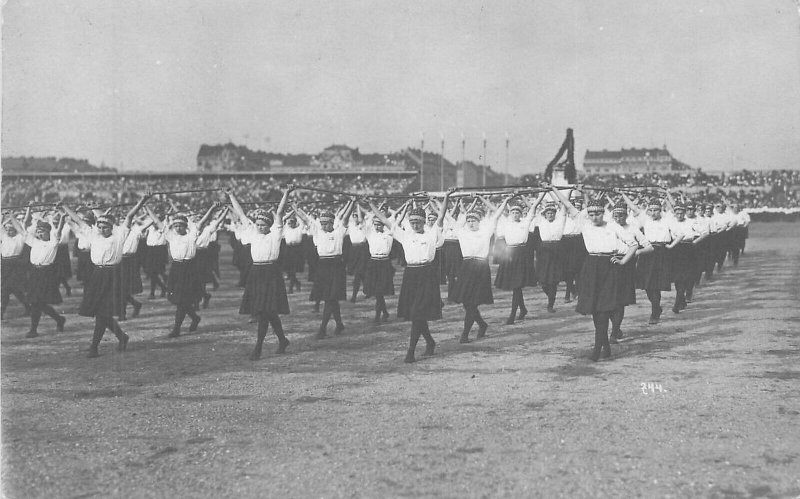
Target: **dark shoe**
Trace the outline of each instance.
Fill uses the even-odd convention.
[[[99,355],[98,348],[93,346],[94,347],[90,347],[87,357],[90,358],[95,358],[99,357]]]
[[[381,322],[381,315],[380,313],[376,313],[373,322],[375,324],[380,324]]]
[[[349,300],[350,302],[351,303],[356,303],[356,297],[354,296]]]
[[[175,327],[168,335],[168,337],[173,338],[180,336],[180,329],[179,327]]]
[[[596,362],[599,360],[601,352],[601,348],[599,347],[594,347],[593,352],[589,355],[589,359],[594,362]]]
[[[685,302],[681,302],[683,303],[679,304],[679,310],[683,310],[687,308],[687,303]]]
[[[677,305],[672,307],[672,311],[674,314],[678,314],[680,311],[680,309]]]
[[[506,320],[505,324],[508,325],[513,325],[515,322],[514,316],[512,315]]]
[[[64,327],[66,320],[67,319],[63,316],[59,316],[56,320],[56,331],[60,333],[64,331]]]
[[[615,336],[618,339],[620,339],[624,337],[623,333],[620,328],[620,330],[617,330]]]
[[[288,339],[282,339],[284,340],[280,340],[277,348],[275,353],[277,354],[281,354],[285,353],[286,349],[289,345],[290,343]]]
[[[405,363],[413,363],[417,360],[415,358],[414,351],[409,350],[404,360]]]
[[[425,353],[424,351],[423,356],[427,356],[426,357],[434,355],[434,350],[436,343],[432,341],[431,343],[427,343],[426,346]]]
[[[142,303],[138,302],[133,305],[133,309],[132,318],[135,318],[139,316],[142,307]]]
[[[521,310],[517,320],[522,320],[527,316],[528,312],[529,311],[525,308],[521,308]]]
[[[202,303],[202,308],[204,309],[208,308],[210,299],[211,299],[211,295],[210,294],[206,294],[203,298]]]
[[[605,344],[601,350],[601,353],[600,358],[604,358],[603,359],[611,357],[610,346],[606,345]]]
[[[25,338],[34,338],[39,336],[37,332],[38,331],[30,330],[25,336]]]
[[[659,318],[654,315],[651,315],[649,320],[648,323],[650,325],[654,325],[658,324],[659,320]]]
[[[478,339],[485,337],[486,332],[488,328],[488,324],[484,322],[484,323],[479,325],[478,332],[476,336]]]
[[[129,337],[127,334],[123,333],[122,332],[123,336],[119,341],[117,349],[120,352],[125,352],[129,341]]]
[[[192,319],[189,329],[190,332],[195,332],[198,328],[198,326],[202,318],[198,316],[196,319]]]
[[[326,329],[324,328],[320,328],[315,336],[316,339],[322,339],[326,338]]]
[[[216,291],[219,289],[219,284],[216,280],[215,282],[213,282],[212,288],[215,292]]]
[[[617,344],[618,342],[617,338],[613,336],[610,336],[609,339],[609,343],[612,344]]]
[[[249,357],[250,360],[253,361],[259,360],[261,357],[261,349],[257,347],[256,347]]]
[[[67,297],[72,295],[72,291],[70,286],[66,286],[65,289]]]
[[[338,324],[335,329],[334,331],[334,335],[336,336],[341,335],[345,328],[344,324]]]
[[[382,320],[384,321],[388,321],[390,317],[389,313],[387,312],[383,312],[382,315]]]
[[[462,334],[459,340],[459,343],[465,344],[470,342],[468,335],[468,333],[462,333]]]
[[[550,313],[555,313],[556,311],[554,307],[547,307],[547,311]]]
[[[564,302],[565,303],[571,303],[572,301],[573,300],[569,297],[565,297]]]

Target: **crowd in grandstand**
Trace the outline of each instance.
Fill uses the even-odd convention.
[[[53,202],[110,204],[135,202],[134,192],[210,189],[229,189],[242,194],[242,202],[274,201],[280,198],[280,185],[289,182],[317,188],[376,195],[388,195],[405,193],[414,187],[415,179],[410,177],[344,176],[322,177],[318,176],[233,178],[197,177],[171,179],[152,176],[127,176],[123,175],[99,178],[93,177],[7,177],[2,180],[2,205],[7,206],[25,205],[30,202]],[[649,174],[586,176],[580,180],[585,185],[614,187],[637,185],[655,185],[684,191],[695,200],[701,202],[715,202],[721,200],[739,203],[743,209],[778,208],[800,208],[800,196],[797,191],[800,181],[800,171],[776,170],[754,172],[750,171],[718,176],[701,173],[661,175],[653,173]],[[179,195],[174,198],[181,209],[197,210],[218,199],[221,193],[212,191]],[[301,191],[299,202],[313,204],[330,201],[331,197],[327,194],[315,191]],[[523,182],[536,184],[544,179],[541,174],[523,176]]]

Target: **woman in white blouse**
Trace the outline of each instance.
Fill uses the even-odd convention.
[[[601,356],[605,358],[611,355],[608,334],[609,324],[612,313],[625,305],[625,289],[619,285],[621,274],[619,267],[623,267],[635,254],[637,247],[635,242],[629,241],[622,235],[618,225],[604,222],[603,217],[605,212],[603,203],[597,200],[592,200],[588,203],[587,212],[589,223],[582,226],[582,234],[588,255],[583,265],[578,281],[578,302],[575,310],[582,315],[592,315],[595,329],[595,344],[589,359],[596,362]],[[621,246],[626,247],[628,251],[621,257],[616,254]]]
[[[284,191],[273,221],[272,215],[265,211],[258,212],[254,222],[248,219],[234,194],[229,192],[233,212],[239,217],[240,227],[235,236],[245,245],[249,244],[253,264],[248,275],[239,313],[243,315],[256,316],[258,323],[256,344],[251,356],[251,360],[257,360],[261,357],[262,349],[269,325],[272,325],[273,331],[278,340],[277,354],[284,353],[290,342],[285,336],[280,318],[280,314],[289,314],[289,305],[282,271],[278,262],[283,234],[283,213],[288,196],[293,190],[288,186]]]
[[[323,317],[316,337],[319,339],[327,337],[327,325],[332,317],[336,322],[335,335],[341,334],[345,328],[341,315],[339,302],[346,299],[346,273],[345,264],[342,258],[342,251],[350,214],[354,204],[353,200],[349,200],[342,211],[335,215],[329,211],[321,212],[318,223],[312,222],[306,214],[298,206],[293,206],[296,213],[310,228],[314,244],[319,258],[316,269],[316,273],[311,293],[310,300],[315,302],[324,301]]]
[[[498,230],[503,232],[505,241],[506,253],[500,260],[494,285],[498,288],[512,291],[512,307],[510,315],[505,324],[514,324],[517,311],[520,311],[519,320],[524,319],[528,312],[524,302],[522,289],[529,284],[530,268],[534,265],[528,247],[528,241],[535,212],[544,197],[543,192],[532,207],[524,197],[519,196],[528,209],[527,215],[522,218],[522,206],[518,204],[511,205],[509,209],[509,217],[501,221]]]
[[[10,221],[18,233],[24,234],[24,241],[30,248],[30,273],[28,297],[31,311],[31,325],[26,337],[31,338],[38,336],[37,330],[42,311],[55,320],[57,332],[62,332],[65,324],[65,318],[57,313],[51,305],[63,303],[59,288],[56,260],[57,248],[66,218],[62,216],[55,230],[49,223],[43,221],[37,222],[36,229],[26,230],[15,217],[11,217]]]
[[[286,272],[289,283],[288,293],[293,294],[295,287],[299,292],[301,289],[301,284],[296,275],[304,271],[304,249],[302,245],[304,232],[304,227],[298,224],[296,215],[292,212],[288,218],[283,230],[284,245],[282,247],[281,257],[283,270]]]
[[[372,296],[376,298],[374,324],[390,319],[385,300],[385,296],[393,296],[395,292],[393,282],[395,271],[390,258],[391,250],[394,243],[394,238],[390,231],[387,231],[383,221],[377,216],[373,215],[371,226],[367,224],[366,239],[370,255],[364,278],[364,293],[368,296]],[[370,207],[373,214],[379,211],[371,202]]]
[[[408,215],[410,228],[405,228],[399,223],[394,223],[377,209],[372,213],[393,231],[394,239],[402,245],[406,262],[398,303],[398,318],[411,321],[411,326],[409,347],[404,362],[409,363],[415,362],[415,350],[421,336],[425,338],[426,344],[424,356],[434,355],[435,342],[428,327],[428,321],[441,319],[442,311],[439,282],[439,277],[434,271],[433,262],[438,244],[442,238],[442,224],[452,190],[446,194],[434,229],[425,231],[425,210],[420,208],[412,209]]]
[[[662,291],[671,291],[671,268],[668,251],[680,243],[681,236],[675,237],[671,229],[671,222],[662,217],[662,204],[659,198],[655,197],[648,202],[647,211],[642,223],[642,230],[646,238],[654,248],[653,252],[641,256],[637,262],[637,288],[645,290],[651,305],[651,315],[648,323],[652,325],[658,324],[663,310],[660,304]]]
[[[554,187],[551,192],[558,202],[550,202],[545,205],[541,216],[535,219],[536,228],[538,228],[541,242],[537,248],[536,259],[536,275],[539,282],[548,299],[547,310],[551,313],[555,313],[555,303],[558,284],[564,279],[562,243],[561,242],[566,221],[568,215],[576,217],[578,213],[574,206]],[[563,206],[560,210],[559,203]]]
[[[89,281],[85,284],[83,296],[78,315],[95,318],[93,336],[88,357],[93,358],[99,355],[98,348],[107,328],[118,338],[118,351],[124,352],[130,338],[124,333],[115,318],[123,314],[125,303],[121,274],[121,266],[124,242],[129,233],[133,218],[151,195],[145,194],[127,215],[122,225],[116,226],[111,215],[102,215],[96,218],[96,230],[87,225],[80,216],[68,207],[64,206],[66,212],[77,225],[90,245],[90,256],[94,267]]]
[[[485,223],[481,224],[481,214],[475,210],[466,213],[465,225],[460,228],[457,233],[463,257],[463,261],[456,282],[453,295],[447,298],[451,301],[461,304],[465,310],[464,327],[459,342],[464,343],[469,343],[469,333],[473,325],[477,322],[479,328],[476,338],[484,338],[488,325],[482,318],[478,308],[481,304],[493,304],[491,273],[488,260],[490,249],[491,239],[497,225],[497,221],[504,211],[510,196],[503,200],[502,204]]]
[[[671,278],[675,284],[676,296],[672,311],[676,314],[687,307],[687,295],[692,292],[697,273],[697,268],[699,264],[697,256],[697,245],[703,241],[703,234],[699,233],[693,220],[686,218],[686,206],[677,202],[673,207],[674,220],[672,222],[670,229],[675,236],[680,237],[680,242],[670,252]]]
[[[366,270],[370,255],[366,239],[366,229],[363,216],[360,208],[357,204],[354,207],[347,233],[350,243],[347,259],[347,273],[353,276],[352,293],[350,301],[355,304],[358,292],[364,279]]]
[[[4,317],[6,309],[10,302],[10,297],[12,293],[26,309],[26,315],[30,313],[30,307],[27,300],[25,290],[27,286],[28,276],[29,255],[24,254],[26,233],[17,229],[15,225],[16,218],[12,212],[9,219],[3,221],[3,230],[0,234],[0,244],[2,248],[2,260],[0,282],[0,287],[2,291],[2,310],[0,317]],[[28,209],[25,218],[20,226],[24,226],[30,218],[30,209]]]
[[[195,308],[204,295],[204,291],[195,268],[195,260],[197,245],[197,239],[205,227],[201,225],[196,227],[189,225],[187,217],[182,215],[175,215],[168,226],[147,206],[148,214],[167,242],[168,251],[172,261],[169,272],[167,286],[168,300],[177,307],[173,329],[167,336],[172,338],[180,336],[180,330],[187,314],[191,319],[189,331],[193,332],[197,330],[201,317],[196,313]],[[221,218],[217,218],[213,223],[218,225],[224,218],[228,208],[224,208]],[[219,206],[219,202],[214,205]]]

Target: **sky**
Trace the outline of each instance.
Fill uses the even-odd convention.
[[[679,160],[707,171],[779,168],[800,169],[800,0],[606,0],[492,1],[452,0],[372,1],[360,0],[314,1],[102,0],[7,0],[2,11],[2,155],[74,157],[127,170],[193,170],[199,145],[232,142],[257,150],[315,154],[331,144],[345,144],[367,153],[399,151],[425,140],[425,150],[438,152],[444,137],[446,158],[459,162],[463,133],[466,159],[482,163],[482,136],[486,135],[488,164],[505,172],[505,136],[509,136],[508,161],[510,174],[540,172],[556,153],[569,126],[574,129],[579,166],[586,150],[665,146]]]

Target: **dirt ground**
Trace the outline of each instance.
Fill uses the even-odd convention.
[[[592,323],[559,297],[557,314],[546,314],[542,290],[527,288],[528,320],[506,327],[511,293],[495,292],[495,306],[481,308],[490,325],[486,339],[462,346],[457,340],[464,312],[456,305],[445,306],[445,319],[430,325],[438,345],[435,356],[410,365],[403,363],[410,324],[394,320],[378,327],[371,323],[373,302],[360,296],[357,304],[342,303],[345,335],[322,340],[312,338],[320,319],[307,300],[308,285],[290,297],[292,314],[283,318],[291,343],[287,355],[274,356],[275,338],[269,335],[262,361],[249,362],[256,327],[237,314],[240,297],[226,244],[222,256],[223,281],[195,334],[167,339],[173,312],[164,299],[146,301],[141,316],[122,324],[132,338],[127,354],[117,354],[112,334],[102,342],[100,359],[85,358],[91,335],[90,320],[76,316],[81,294],[79,287],[60,307],[68,316],[65,333],[57,334],[50,318],[43,318],[38,339],[24,339],[29,322],[15,302],[2,323],[2,488],[6,497],[327,497],[799,497],[800,487],[800,224],[755,224],[739,268],[727,267],[715,282],[698,288],[694,303],[677,316],[667,310],[660,325],[648,326],[649,305],[643,293],[626,314],[623,341],[612,346],[613,358],[593,364],[587,358],[593,339]],[[670,305],[675,293],[665,293],[664,302]],[[397,297],[386,301],[393,312]]]

